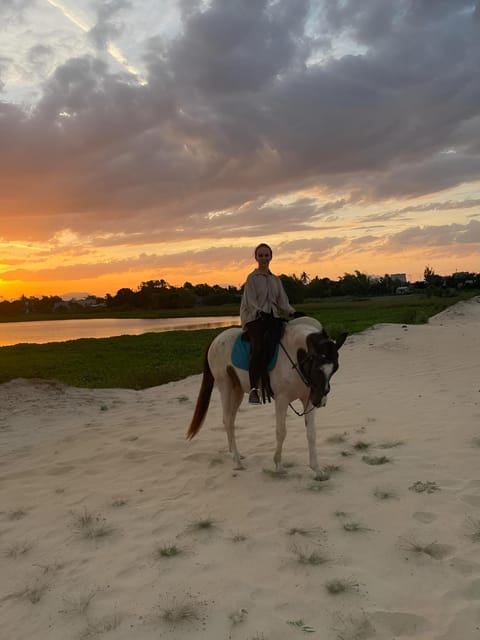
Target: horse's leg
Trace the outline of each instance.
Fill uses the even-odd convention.
[[[239,452],[237,448],[235,436],[235,418],[239,407],[243,399],[243,390],[238,385],[233,384],[231,380],[227,378],[223,383],[219,384],[219,388],[221,396],[223,415],[223,422],[227,435],[228,445],[234,461],[234,469],[244,469]]]
[[[277,443],[274,458],[275,467],[277,472],[283,472],[282,459],[282,449],[286,434],[286,414],[288,406],[288,402],[284,400],[280,395],[275,398],[276,431],[276,437]]]
[[[329,474],[319,466],[316,447],[316,435],[315,414],[314,410],[306,414],[304,418],[309,452],[309,465],[315,474],[315,480],[321,481],[329,479]]]

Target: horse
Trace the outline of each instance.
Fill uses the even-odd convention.
[[[340,335],[336,341],[329,337],[319,321],[305,315],[286,323],[275,366],[270,372],[270,391],[275,403],[276,427],[276,447],[273,459],[277,473],[283,473],[282,460],[282,449],[286,434],[286,416],[289,405],[298,398],[302,404],[305,425],[309,454],[309,465],[318,481],[328,479],[328,472],[318,464],[316,445],[315,409],[325,406],[330,387],[330,379],[339,367],[338,352],[347,337],[346,333]],[[199,432],[207,413],[213,388],[216,383],[220,393],[223,413],[223,423],[226,431],[229,449],[234,461],[234,468],[239,470],[244,468],[235,438],[235,417],[245,394],[250,390],[248,371],[233,365],[231,359],[233,345],[243,330],[238,327],[232,327],[222,332],[213,339],[205,354],[203,373],[200,389],[193,415],[186,437],[189,441]]]

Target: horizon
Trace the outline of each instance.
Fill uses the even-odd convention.
[[[130,289],[134,292],[140,290],[142,283],[138,283],[136,287],[121,287],[114,292],[109,291],[102,295],[84,291],[82,292],[76,291],[60,293],[25,296],[27,298],[38,298],[59,296],[63,301],[82,300],[92,296],[103,300],[108,295],[115,297],[119,290],[126,288]],[[175,288],[182,288],[187,281],[194,286],[201,286],[205,284],[210,287],[219,286],[225,289],[233,285],[239,291],[243,285],[234,285],[230,283],[212,282],[214,283],[198,282],[193,282],[186,280],[180,285],[174,285],[166,281],[167,286]],[[352,274],[348,273],[343,274],[336,279],[328,278],[333,282],[338,282],[344,275],[354,275],[357,271],[361,274],[366,276],[371,282],[387,276],[392,277],[397,275],[402,276],[407,274],[400,272],[389,274],[387,273],[382,275],[376,274],[366,274],[360,270],[353,270]],[[440,273],[433,269],[433,275],[443,278],[448,278],[460,274],[477,274],[478,272],[472,270],[458,271],[447,273]],[[409,279],[407,276],[406,284],[411,285],[426,281],[423,276],[415,280]],[[24,294],[17,297],[9,298],[0,297],[0,301],[12,302],[21,299]],[[321,279],[325,276],[312,275],[308,274],[309,281],[313,280],[317,277]],[[280,274],[299,278],[300,274],[285,274]]]
[[[187,281],[241,285],[255,265],[252,251],[261,241],[273,246],[273,273],[305,273],[334,280],[357,269],[366,274],[406,273],[409,281],[419,281],[427,264],[437,273],[478,272],[480,233],[480,90],[477,79],[480,62],[480,4],[474,0],[459,0],[455,3],[343,1],[237,3],[232,0],[141,0],[103,2],[86,0],[12,0],[1,5],[0,86],[0,300],[56,294],[60,291],[88,291],[100,297],[161,277],[177,288]]]

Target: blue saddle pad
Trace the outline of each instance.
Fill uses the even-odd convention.
[[[242,340],[242,334],[240,334],[235,341],[232,352],[231,359],[234,366],[241,369],[248,370],[249,368],[249,357],[251,350],[251,345],[249,341]],[[277,344],[275,348],[274,354],[268,366],[268,371],[271,371],[276,365],[278,355],[279,345]]]

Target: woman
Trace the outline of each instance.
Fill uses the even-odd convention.
[[[263,347],[265,339],[265,335],[268,331],[268,318],[278,318],[282,316],[293,317],[295,312],[289,301],[279,277],[271,273],[269,267],[272,256],[272,250],[269,245],[262,243],[255,248],[255,256],[258,266],[253,272],[248,275],[244,288],[240,309],[240,317],[243,329],[247,333],[251,346],[249,369],[250,384],[249,403],[254,404],[261,404],[258,389],[258,384],[262,373],[263,353]]]

